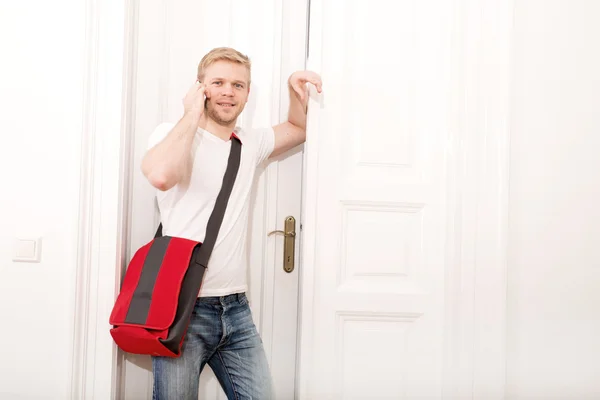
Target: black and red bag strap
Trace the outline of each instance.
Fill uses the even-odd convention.
[[[232,190],[236,179],[240,164],[241,158],[241,142],[234,132],[231,136],[231,147],[226,170],[223,179],[221,188],[216,200],[215,206],[208,220],[205,238],[196,255],[195,263],[200,265],[206,268],[211,254],[214,248]],[[154,238],[162,237],[162,223],[160,223]]]

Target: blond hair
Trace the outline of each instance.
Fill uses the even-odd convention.
[[[247,56],[232,48],[226,47],[221,47],[217,48],[214,48],[203,57],[198,66],[198,70],[197,77],[199,81],[203,81],[206,68],[218,61],[227,61],[239,64],[245,66],[248,70],[249,76],[249,80],[248,84],[250,84],[251,62]]]

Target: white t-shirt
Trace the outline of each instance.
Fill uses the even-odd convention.
[[[274,130],[270,128],[247,131],[237,127],[234,131],[242,143],[240,166],[219,233],[204,276],[199,297],[221,296],[247,291],[246,270],[247,272],[246,243],[249,215],[249,199],[257,166],[269,157],[274,147]],[[213,210],[226,169],[232,141],[225,141],[204,130],[199,128],[195,136],[192,148],[194,160],[190,182],[188,188],[178,184],[167,191],[157,191],[156,195],[163,226],[163,235],[185,238],[200,242],[204,241],[208,219]],[[153,147],[166,137],[175,124],[171,123],[163,123],[156,128],[149,138],[148,148]]]

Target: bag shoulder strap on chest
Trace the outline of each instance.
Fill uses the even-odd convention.
[[[228,160],[227,168],[223,178],[221,189],[217,197],[214,208],[208,220],[205,238],[202,246],[196,257],[196,263],[206,268],[211,254],[214,248],[227,206],[238,172],[241,160],[241,141],[234,135],[232,135],[231,142],[231,148]],[[162,223],[159,225],[154,237],[155,239],[163,236],[162,229]]]

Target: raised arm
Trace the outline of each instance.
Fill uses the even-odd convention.
[[[317,73],[310,71],[299,71],[292,74],[288,80],[288,85],[290,101],[288,116],[288,120],[278,125],[274,126],[275,142],[274,149],[270,157],[275,157],[303,143],[306,139],[306,120],[308,97],[308,92],[307,83],[313,84],[320,94],[322,90],[322,83],[321,78]]]
[[[196,82],[188,92],[183,100],[184,108],[184,115],[162,141],[147,151],[142,161],[142,172],[153,186],[162,191],[168,190],[177,184],[187,180],[191,176],[192,161],[191,148],[200,118],[204,110],[205,93],[207,93],[204,85]]]

